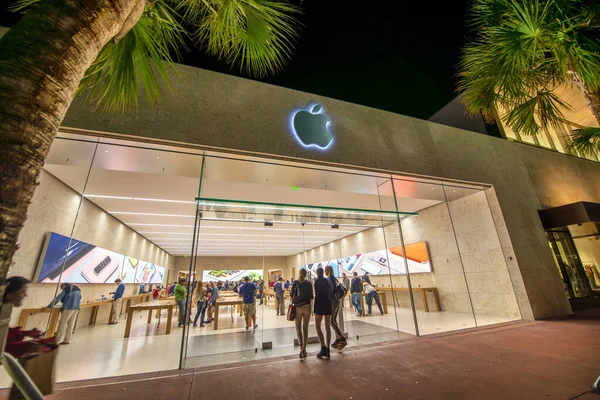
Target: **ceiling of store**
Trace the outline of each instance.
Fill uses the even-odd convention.
[[[378,177],[226,158],[208,158],[203,168],[201,156],[153,149],[109,145],[74,141],[56,139],[43,168],[94,203],[172,255],[190,255],[192,247],[200,171],[204,168],[201,197],[205,199],[201,204],[203,218],[200,224],[198,254],[239,256],[254,255],[293,255],[374,226],[381,226],[381,213],[366,213],[360,210],[395,210],[390,179]],[[438,184],[418,182],[413,178],[395,180],[396,201],[401,212],[413,213],[460,194],[461,188],[444,189]],[[219,199],[296,205],[291,207],[222,202]],[[316,206],[352,209],[341,211],[311,208]],[[396,215],[384,214],[384,220],[392,221]],[[273,226],[265,226],[264,221],[273,221]]]

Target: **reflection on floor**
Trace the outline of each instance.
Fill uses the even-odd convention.
[[[56,365],[56,381],[61,382],[174,369],[178,369],[183,330],[177,328],[175,322],[170,335],[164,335],[166,319],[164,313],[159,327],[156,319],[150,324],[146,323],[146,313],[135,313],[132,325],[131,338],[123,339],[125,324],[124,317],[119,324],[110,326],[102,324],[91,327],[79,327],[74,335],[72,344],[61,347]],[[258,306],[258,330],[245,331],[243,317],[222,309],[219,321],[219,330],[215,331],[210,323],[205,327],[190,327],[185,366],[190,368],[272,357],[296,355],[300,348],[292,346],[295,335],[294,325],[283,316],[277,316],[271,306]],[[348,334],[349,347],[376,342],[412,338],[415,332],[411,309],[389,306],[389,314],[382,316],[375,307],[371,317],[356,317],[352,309],[344,306],[343,313],[345,328]],[[475,327],[473,315],[443,312],[416,312],[421,335]],[[478,325],[507,322],[506,318],[477,316]],[[10,381],[3,369],[0,373],[0,387],[9,387]],[[309,336],[316,336],[314,321],[310,321]],[[273,349],[262,350],[263,342],[272,342]],[[308,346],[308,352],[318,352],[319,344]]]

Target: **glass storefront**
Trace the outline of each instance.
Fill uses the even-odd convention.
[[[81,136],[65,135],[55,140],[33,202],[11,273],[33,279],[26,305],[26,328],[36,326],[53,333],[59,317],[44,308],[67,282],[80,287],[83,301],[70,345],[62,347],[57,367],[58,382],[181,368],[191,368],[265,358],[298,355],[295,324],[278,313],[272,283],[280,278],[291,283],[304,268],[311,280],[319,267],[331,266],[341,285],[345,279],[369,280],[378,293],[371,305],[362,293],[346,296],[337,322],[350,347],[376,342],[404,339],[522,319],[489,206],[486,186],[360,171],[293,162]],[[240,298],[233,289],[243,277],[265,284],[256,301],[256,325],[247,330]],[[213,322],[196,321],[197,303],[194,288],[207,284],[221,286],[217,302],[204,317]],[[169,294],[169,288],[183,276],[189,293],[184,302],[191,305],[181,315]],[[125,294],[115,316],[111,316],[116,277],[125,284]],[[319,350],[313,319],[310,326],[308,353]],[[287,311],[290,291],[285,291],[283,309]],[[156,288],[164,290],[155,301],[152,293]],[[13,318],[20,319],[22,310],[16,309]],[[187,323],[178,329],[180,319]]]

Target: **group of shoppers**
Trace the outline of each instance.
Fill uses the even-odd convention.
[[[308,328],[312,311],[315,316],[315,323],[321,349],[317,357],[330,359],[330,347],[340,350],[347,346],[347,342],[338,324],[338,315],[346,292],[338,287],[342,286],[335,277],[331,265],[324,268],[319,267],[316,271],[317,277],[312,285],[307,279],[307,272],[304,268],[300,270],[298,279],[292,284],[291,295],[292,303],[296,309],[295,323],[300,350],[299,359],[304,359],[307,355],[306,348],[308,337]],[[331,328],[335,332],[336,340],[331,344]],[[321,329],[324,320],[325,332]]]
[[[196,288],[193,293],[193,303],[196,303],[197,309],[193,324],[194,328],[198,326],[198,320],[200,320],[200,327],[204,327],[204,325],[213,321],[213,308],[219,296],[219,285],[215,282],[208,282],[204,283],[200,281],[197,283]],[[207,320],[204,316],[208,316]]]
[[[365,302],[368,308],[367,315],[372,315],[372,304],[374,300],[383,316],[384,312],[377,290],[372,285],[368,273],[365,273],[362,278],[358,276],[357,272],[353,272],[353,277],[350,284],[351,302],[352,305],[356,311],[356,316],[363,316],[363,311],[361,305],[361,298],[364,292],[365,296]]]

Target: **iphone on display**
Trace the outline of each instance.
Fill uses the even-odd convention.
[[[143,264],[145,262],[141,262],[139,263],[138,264],[139,272],[136,279],[136,283],[150,283],[150,282],[156,271],[155,265],[151,263],[147,263]]]
[[[352,256],[351,256],[339,259],[338,261],[338,265],[340,265],[344,270],[348,272],[352,272],[356,266],[361,256],[360,254]]]
[[[119,264],[115,257],[115,254],[105,251],[102,249],[97,248],[93,255],[82,260],[86,262],[81,274],[86,281],[90,283],[105,283],[108,279],[118,268]]]
[[[57,257],[52,261],[44,260],[42,268],[47,270],[47,275],[39,280],[44,283],[51,283],[58,282],[62,270],[62,280],[68,277],[78,265],[78,261],[91,252],[95,247],[84,242],[72,241],[71,246],[67,249],[51,249],[49,245],[46,254],[46,258],[49,260],[53,258],[52,252],[59,252],[63,254]],[[63,263],[64,265],[64,272],[63,269]]]
[[[372,263],[370,259],[369,260],[365,260],[360,266],[362,269],[372,275],[379,275],[381,271],[381,268],[373,263]]]

